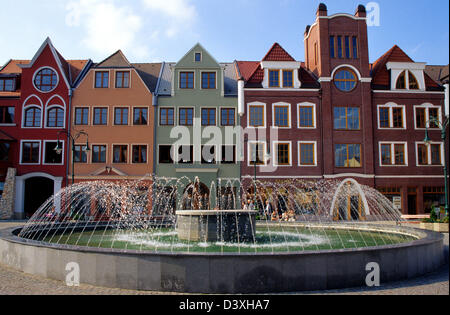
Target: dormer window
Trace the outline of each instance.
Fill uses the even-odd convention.
[[[269,87],[280,87],[280,74],[279,70],[269,70]]]
[[[4,79],[0,79],[0,92],[6,91],[9,92],[14,91],[15,87],[15,79],[11,78],[6,78]]]
[[[292,88],[293,86],[293,71],[291,70],[283,70],[283,87],[286,88]]]
[[[415,76],[409,71],[404,70],[399,76],[397,80],[396,87],[396,89],[406,89],[406,84],[408,81],[408,86],[410,90],[417,90],[419,89],[419,85],[417,80]]]
[[[425,63],[405,62],[389,62],[386,64],[387,70],[391,71],[391,90],[404,90],[406,91],[411,90],[425,90],[425,79],[424,72],[426,64]]]

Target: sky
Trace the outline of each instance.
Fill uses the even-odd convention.
[[[314,24],[316,11],[320,1],[328,5],[328,15],[339,13],[354,13],[359,4],[364,4],[377,19],[371,19],[373,25],[368,28],[370,62],[374,61],[397,43],[415,62],[425,62],[430,65],[449,64],[449,0],[443,0],[380,0],[376,1],[362,0],[171,0],[0,0],[0,19],[4,27],[0,33],[0,66],[10,59],[31,59],[46,38],[50,37],[54,45],[66,59],[90,59],[99,63],[120,48],[131,62],[178,62],[196,43],[200,43],[220,62],[230,62],[236,60],[261,60],[274,42],[278,42],[297,60],[304,61],[303,34],[307,24]]]

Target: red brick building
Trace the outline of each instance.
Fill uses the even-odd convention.
[[[435,118],[442,122],[445,118],[444,102],[445,98],[444,88],[428,76],[425,71],[425,64],[415,62],[396,45],[372,65],[369,61],[366,15],[365,6],[359,6],[355,14],[340,14],[328,15],[326,6],[322,3],[318,8],[315,23],[307,27],[304,35],[305,63],[295,61],[279,44],[275,44],[260,62],[248,61],[236,61],[238,75],[241,79],[240,90],[243,95],[240,101],[241,124],[248,132],[241,171],[243,176],[255,174],[253,160],[257,155],[257,177],[261,179],[277,180],[296,179],[354,179],[363,184],[377,188],[397,204],[404,214],[418,214],[430,211],[432,206],[445,204],[443,167],[445,152],[439,129],[428,120]],[[423,143],[427,126],[432,143],[428,146]]]

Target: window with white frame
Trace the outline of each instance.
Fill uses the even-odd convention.
[[[273,104],[272,111],[272,113],[273,127],[282,128],[290,128],[291,126],[291,108],[290,104],[284,103],[275,103],[277,104]]]
[[[407,158],[407,142],[379,142],[380,162],[380,166],[407,166],[408,163]]]
[[[311,103],[301,103],[299,104],[298,105],[298,128],[303,129],[311,129],[316,128],[316,115],[315,104]]]
[[[442,166],[444,159],[444,146],[442,142],[432,142],[428,144],[419,141],[416,145],[416,150],[417,166]]]
[[[39,141],[34,141],[32,140],[30,141],[25,140],[21,142],[21,164],[40,164],[40,148],[41,142]]]
[[[392,103],[391,104],[381,105],[378,106],[378,125],[379,129],[406,129],[406,111],[405,106]]]
[[[274,142],[275,163],[276,166],[290,166],[292,165],[291,146],[291,142]]]
[[[317,149],[316,142],[301,141],[297,144],[299,144],[299,166],[317,166]]]
[[[441,107],[430,104],[425,104],[418,106],[414,106],[415,118],[415,128],[418,129],[435,128],[439,128],[439,123],[438,125],[434,120],[442,122],[441,115]]]

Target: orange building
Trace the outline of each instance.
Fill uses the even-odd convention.
[[[130,181],[143,180],[143,186],[150,187],[151,177],[153,173],[153,154],[154,124],[153,95],[161,69],[161,63],[131,64],[120,50],[103,61],[93,65],[84,78],[75,88],[71,111],[71,135],[75,139],[72,153],[74,169],[69,162],[69,178],[73,176],[75,183],[89,181]]]

